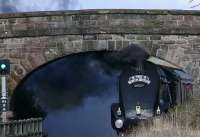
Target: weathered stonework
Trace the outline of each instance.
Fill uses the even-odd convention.
[[[143,46],[153,55],[157,55],[181,66],[187,71],[194,76],[196,88],[200,85],[200,22],[200,11],[178,11],[156,10],[83,10],[81,11],[66,11],[44,12],[23,13],[9,14],[0,14],[0,58],[9,58],[12,64],[11,69],[10,86],[12,90],[22,78],[34,69],[42,64],[59,57],[74,53],[95,50],[100,50],[104,49],[109,50],[118,50],[129,45],[131,43],[136,43]]]

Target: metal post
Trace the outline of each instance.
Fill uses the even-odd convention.
[[[2,113],[1,118],[2,116],[2,122],[6,122],[7,120],[6,112],[7,110],[7,98],[6,83],[6,76],[1,76],[1,97],[2,109]]]

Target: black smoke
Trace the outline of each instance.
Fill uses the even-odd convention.
[[[0,0],[0,13],[5,13],[22,12],[40,11],[46,11],[63,10],[75,9],[78,4],[78,0]]]
[[[136,44],[133,44],[129,45],[129,46],[122,49],[117,53],[115,54],[118,59],[119,60],[121,61],[119,62],[123,62],[132,64],[136,62],[142,62],[146,60],[148,57],[149,59],[150,54],[142,47]]]

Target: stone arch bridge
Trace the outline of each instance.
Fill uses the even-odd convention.
[[[200,85],[200,11],[152,10],[82,10],[80,11],[65,11],[43,12],[20,13],[0,14],[0,58],[7,58],[11,60],[11,75],[9,78],[9,84],[10,90],[14,89],[20,80],[28,73],[39,66],[53,59],[73,53],[95,50],[100,50],[104,49],[111,50],[117,50],[130,44],[131,43],[136,43],[145,47],[152,55],[157,55],[171,61],[183,67],[187,71],[193,75],[195,79],[195,83],[197,87]]]

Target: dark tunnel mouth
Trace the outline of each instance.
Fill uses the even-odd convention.
[[[24,82],[25,81],[34,73],[42,68],[47,66],[50,65],[50,64],[65,58],[73,56],[77,56],[86,54],[95,53],[112,53],[117,51],[102,50],[98,50],[100,51],[85,51],[76,53],[72,53],[68,55],[62,56],[46,62],[46,63],[43,64],[38,66],[38,67],[35,68],[27,74],[22,79],[17,85],[14,89],[13,91],[19,90],[18,89]]]
[[[73,57],[71,58],[73,61],[73,58],[80,58],[81,56],[84,57],[88,58],[89,56],[89,60],[93,58],[93,59],[98,60],[100,59],[100,62],[105,60],[101,60],[101,56],[102,57],[106,59],[107,59],[107,55],[113,55],[112,53],[116,54],[116,51],[104,50],[99,50],[95,51],[90,51],[74,53],[67,55],[56,58],[45,63],[37,67],[30,72],[25,75],[25,76],[19,83],[13,91],[13,93],[11,97],[11,101],[9,102],[10,110],[14,112],[13,115],[12,119],[18,119],[17,113],[15,113],[16,109],[16,106],[14,105],[17,100],[16,101],[16,96],[18,96],[17,90],[19,92],[24,85],[25,84],[26,86],[26,82],[33,76],[39,72],[41,75],[40,70],[41,70],[45,69],[52,64],[52,65],[57,62],[63,62],[63,60],[68,59],[70,60],[70,57]],[[62,68],[62,65],[60,65],[61,67],[59,68]],[[37,107],[40,109],[40,106]],[[24,95],[24,90],[23,93]],[[40,76],[39,74],[38,76]],[[33,97],[35,97],[34,95]],[[45,111],[44,113],[46,113]],[[112,54],[109,54],[110,53]],[[42,108],[41,109],[42,111]]]
[[[14,92],[19,90],[17,89],[21,89],[20,88],[29,77],[31,77],[34,73],[43,68],[46,67],[51,64],[56,62],[57,61],[62,60],[62,59],[74,56],[79,56],[88,54],[92,53],[96,54],[97,53],[103,53],[101,54],[107,53],[111,53],[116,51],[103,50],[100,50],[96,51],[86,51],[75,53],[71,53],[71,54],[59,57],[52,60],[48,61],[45,63],[41,65],[40,65],[31,71],[27,74],[25,76],[17,85],[14,89],[13,92],[13,94],[15,94]],[[10,109],[11,111],[13,110],[12,105],[13,107],[12,98],[13,98],[11,95],[10,107],[11,105]]]
[[[114,95],[113,97],[114,93],[109,93],[113,90],[108,89],[109,92],[105,94],[102,96],[104,97],[100,96],[93,95],[93,93],[86,95],[84,93],[84,100],[79,100],[81,101],[80,105],[74,104],[76,105],[75,107],[70,104],[73,108],[74,109],[68,109],[65,105],[64,107],[60,109],[60,108],[54,110],[49,107],[41,101],[40,103],[40,98],[39,99],[39,103],[36,103],[36,105],[41,106],[41,109],[45,111],[46,115],[43,117],[44,131],[50,133],[50,129],[52,125],[52,121],[54,120],[54,116],[56,115],[60,118],[65,118],[68,119],[74,116],[72,114],[76,113],[80,118],[79,110],[84,109],[83,114],[84,115],[91,113],[98,113],[97,117],[99,117],[99,121],[103,121],[98,123],[100,124],[91,128],[95,129],[93,133],[89,134],[93,134],[97,132],[102,131],[97,128],[98,127],[106,128],[105,134],[115,133],[114,132],[109,124],[105,123],[110,119],[109,115],[107,115],[107,112],[109,112],[109,107],[108,107],[111,102],[115,102],[116,99],[117,101],[117,93],[115,97]],[[57,58],[49,61],[43,65],[39,66],[25,76],[20,82],[14,90],[15,93],[14,93],[12,97],[13,99],[13,103],[11,104],[14,104],[15,100],[20,100],[22,101],[18,101],[18,107],[10,105],[13,109],[11,110],[16,110],[18,111],[13,111],[15,115],[14,119],[16,120],[30,118],[32,117],[35,118],[35,115],[29,115],[29,112],[27,116],[23,117],[25,115],[20,115],[23,108],[21,109],[17,109],[21,106],[19,104],[24,102],[24,96],[20,98],[22,99],[16,98],[16,95],[26,94],[26,90],[23,90],[27,87],[29,90],[29,85],[30,87],[30,93],[37,94],[36,90],[42,91],[43,89],[40,90],[40,86],[36,87],[32,90],[31,88],[32,82],[40,84],[40,81],[37,81],[37,79],[33,79],[31,78],[35,76],[36,73],[39,78],[45,77],[46,72],[43,76],[43,71],[39,71],[41,70],[39,69],[44,70],[48,67],[51,73],[51,71],[55,65],[60,64],[60,68],[64,68],[58,70],[65,70],[70,73],[72,71],[68,71],[71,69],[70,64],[77,59],[81,61],[79,61],[75,62],[80,64],[81,65],[85,63],[90,65],[90,61],[94,61],[97,59],[97,64],[100,58],[99,57],[107,58],[107,53],[111,53],[114,51],[101,50],[103,51],[92,51],[77,53],[75,53]],[[59,79],[63,72],[58,71],[58,73],[54,73],[52,76],[50,75],[49,77],[53,77],[58,74]],[[96,74],[95,67],[92,67],[91,70],[94,70],[91,72]],[[102,105],[102,98],[103,98],[103,100],[107,101],[105,105]],[[63,124],[61,120],[60,122],[58,119],[57,125]],[[101,120],[102,116],[106,117],[106,121]],[[87,57],[84,59],[82,64],[82,57]],[[35,82],[30,80],[28,83],[29,79],[36,80]],[[36,98],[34,97],[33,100],[35,104]],[[98,109],[102,110],[104,110],[99,113],[98,110]],[[25,113],[29,111],[29,109],[23,111],[26,112]],[[94,125],[94,122],[91,122],[91,125]],[[68,126],[69,128],[69,124],[64,124],[64,125]],[[95,111],[96,112],[91,112],[93,111],[93,106]],[[65,66],[69,67],[67,68],[69,69],[65,69]],[[89,114],[85,119],[87,120],[88,118]],[[72,127],[76,127],[75,123]],[[99,70],[97,67],[97,73],[99,73],[98,70]],[[92,105],[88,105],[89,103],[94,104]],[[89,63],[87,63],[88,58],[89,59]],[[80,121],[86,121],[81,119],[80,119]],[[67,61],[64,61],[66,57]],[[102,63],[102,60],[100,60],[100,63]],[[97,76],[102,76],[98,74],[97,74]],[[70,79],[67,74],[68,79]],[[111,82],[112,84],[116,82]],[[68,117],[66,118],[66,116],[70,116]],[[107,81],[110,81],[110,77],[109,80]],[[74,68],[73,65],[72,68]],[[63,133],[65,133],[64,130]],[[84,56],[79,56],[82,55]],[[49,67],[50,64],[50,69]],[[52,70],[55,71],[57,70]],[[62,76],[65,77],[67,76]],[[42,82],[41,85],[43,84]],[[22,91],[24,92],[19,92]],[[100,107],[95,107],[98,106]],[[21,113],[24,114],[23,112]]]

